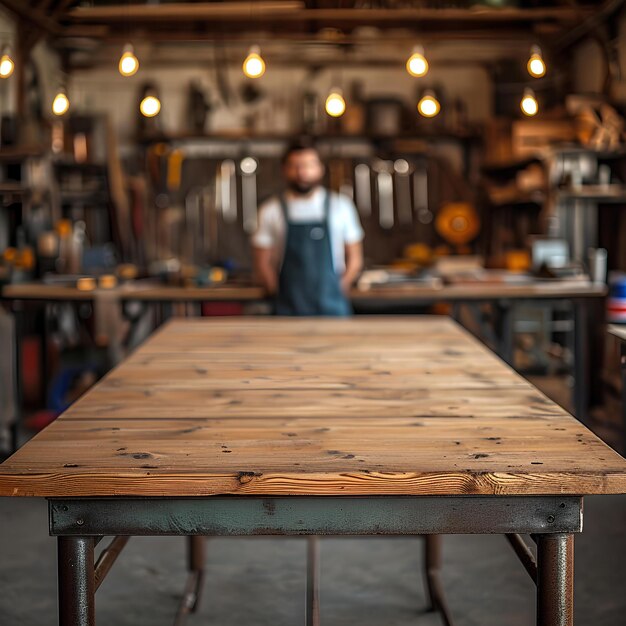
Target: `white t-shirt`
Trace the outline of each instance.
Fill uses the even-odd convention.
[[[347,196],[331,192],[329,212],[330,239],[334,268],[339,275],[345,271],[345,245],[356,243],[362,240],[364,235],[354,203]],[[259,248],[277,248],[282,253],[285,243],[286,225],[279,197],[272,197],[259,207],[258,228],[252,237],[252,244]],[[287,200],[289,220],[294,223],[321,222],[324,216],[324,203],[326,190],[320,187],[309,197],[304,198],[287,195]]]

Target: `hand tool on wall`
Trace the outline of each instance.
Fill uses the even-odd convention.
[[[379,161],[374,167],[376,174],[376,182],[378,195],[379,223],[381,228],[391,229],[394,224],[393,180],[392,172],[393,168],[387,161]]]
[[[222,216],[225,222],[234,223],[237,218],[237,200],[236,177],[236,169],[235,162],[231,159],[226,159],[220,164],[219,181],[219,197]]]
[[[244,231],[249,234],[255,232],[257,228],[257,189],[256,174],[258,167],[258,162],[252,157],[244,157],[240,163],[240,168],[242,176],[242,215]]]
[[[184,158],[184,154],[182,150],[178,149],[173,149],[168,157],[167,166],[167,187],[169,192],[175,192],[180,189],[182,180],[182,170]]]
[[[185,233],[186,249],[185,260],[192,264],[202,264],[202,232],[201,223],[202,219],[201,212],[201,199],[202,187],[193,187],[187,194],[185,198]]]
[[[407,225],[412,224],[412,215],[410,179],[410,164],[404,159],[397,159],[393,164],[395,183],[396,199],[398,210],[398,219],[400,224]]]
[[[413,176],[414,208],[419,222],[423,224],[427,224],[432,223],[433,215],[429,208],[428,195],[428,180],[427,167],[424,165],[419,167],[414,171]]]
[[[361,215],[366,217],[371,215],[372,209],[371,186],[370,167],[365,163],[360,163],[355,168],[355,175],[354,179],[355,195],[357,209]]]

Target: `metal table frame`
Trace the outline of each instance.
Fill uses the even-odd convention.
[[[620,365],[622,389],[622,455],[626,457],[626,340],[620,339]]]
[[[133,497],[62,499],[49,499],[50,535],[58,537],[59,626],[95,626],[95,592],[124,546],[129,535],[178,535],[188,537],[190,575],[177,617],[177,625],[182,624],[187,614],[196,610],[203,579],[204,559],[203,536],[286,535],[425,535],[430,537],[426,550],[426,575],[432,608],[440,611],[445,624],[451,624],[438,577],[440,554],[438,542],[431,540],[438,534],[505,534],[537,588],[537,626],[573,626],[573,536],[582,530],[582,498],[575,496],[463,496],[275,496],[270,497],[224,496],[182,498],[137,498]],[[316,541],[308,541],[307,626],[319,625],[318,563]],[[116,537],[95,562],[95,546],[105,536]],[[529,534],[537,545],[536,558],[520,534]]]

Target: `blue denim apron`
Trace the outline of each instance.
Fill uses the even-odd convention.
[[[324,215],[322,221],[309,223],[292,223],[289,218],[288,206],[284,196],[279,197],[286,225],[286,234],[284,255],[279,277],[276,311],[277,315],[306,316],[347,316],[351,314],[351,306],[341,290],[340,278],[334,270],[329,225],[330,191],[325,190]]]

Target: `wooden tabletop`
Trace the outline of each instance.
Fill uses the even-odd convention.
[[[453,495],[476,494],[517,495],[626,493],[626,461],[449,319],[442,317],[366,317],[349,319],[231,318],[174,321],[165,326],[54,422],[0,467],[0,495],[67,497],[80,496],[200,496],[218,494],[261,495]]]
[[[607,286],[569,281],[537,282],[528,284],[478,283],[439,286],[425,285],[410,285],[387,287],[375,287],[367,291],[352,290],[349,297],[355,304],[375,301],[380,302],[396,302],[400,304],[418,304],[436,301],[454,301],[508,299],[543,299],[603,297]],[[263,288],[250,285],[193,286],[183,287],[144,283],[140,282],[121,285],[112,289],[79,290],[75,286],[38,283],[9,284],[2,288],[2,297],[6,299],[53,301],[88,301],[107,295],[125,300],[188,302],[193,301],[257,301],[266,298]]]
[[[621,340],[626,342],[626,325],[621,325],[613,324],[608,327],[609,333]]]
[[[115,297],[121,300],[162,301],[255,301],[262,300],[265,296],[264,290],[260,287],[243,285],[203,287],[198,286],[184,287],[141,283],[126,283],[110,289],[98,288],[91,290],[79,290],[75,285],[61,285],[33,282],[7,285],[2,288],[2,297],[6,299],[21,300],[64,301],[90,301],[103,296]]]

